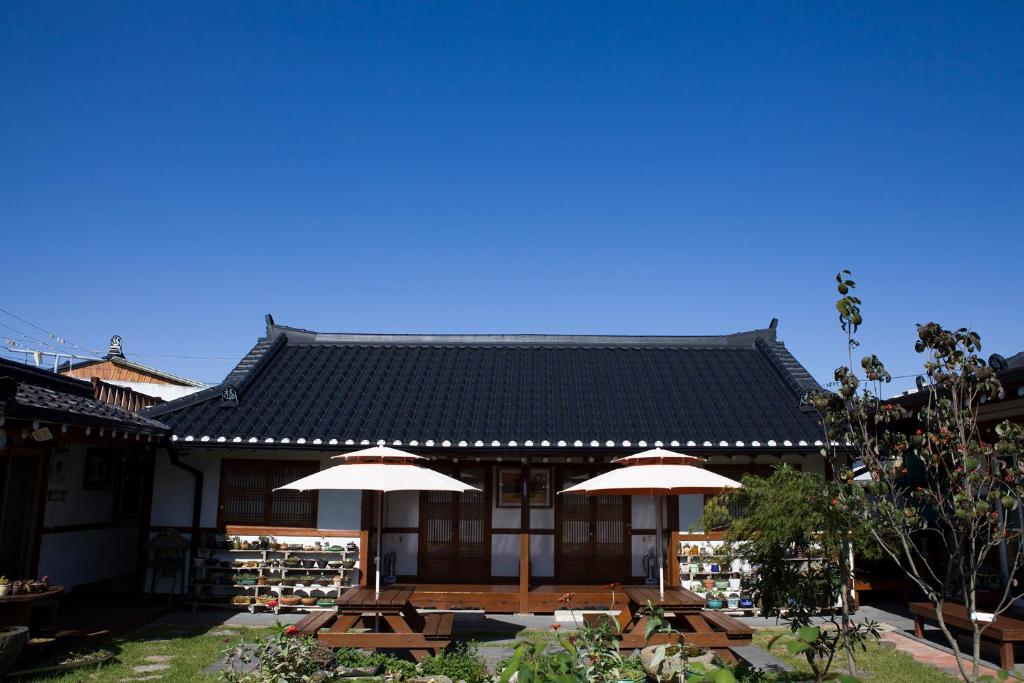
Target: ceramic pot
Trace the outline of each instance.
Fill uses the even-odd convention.
[[[743,565],[744,561],[740,558],[732,559],[731,566],[732,572],[739,573],[743,571]]]
[[[713,563],[710,566],[710,567],[709,571],[713,573],[719,573],[721,569],[720,565]]]
[[[742,571],[745,573],[749,573],[752,571],[752,567],[751,563],[747,560],[744,560],[742,564]]]
[[[739,599],[739,607],[744,609],[748,609],[753,608],[754,604],[752,599],[743,597]]]
[[[730,578],[728,581],[728,586],[730,590],[735,591],[740,590],[741,586],[741,579],[737,578]]]
[[[726,590],[729,586],[729,582],[726,580],[719,580],[715,582],[715,588],[719,590]]]
[[[737,596],[728,596],[727,599],[727,604],[730,609],[734,609],[738,608],[740,598]]]
[[[703,584],[704,588],[708,590],[713,590],[715,587],[715,581],[712,579],[704,579]]]
[[[723,601],[720,599],[709,599],[707,602],[707,607],[710,609],[721,609],[723,606]]]
[[[4,597],[10,594],[11,586],[8,582],[7,584],[0,584],[0,597]]]

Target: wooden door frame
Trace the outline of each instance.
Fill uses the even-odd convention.
[[[43,524],[48,495],[50,466],[52,451],[50,447],[38,448],[10,447],[4,449],[4,454],[7,458],[7,471],[4,481],[5,488],[11,484],[11,468],[16,457],[31,458],[35,460],[36,469],[33,482],[35,489],[32,496],[31,507],[28,511],[20,510],[13,513],[27,521],[27,537],[28,546],[17,550],[25,556],[22,566],[27,576],[37,577],[38,573]],[[2,530],[7,515],[13,512],[0,504],[0,530]]]
[[[632,577],[632,496],[623,495],[623,517],[624,521],[623,538],[624,553],[621,579],[628,582]],[[554,580],[557,584],[566,580],[560,576],[561,536],[563,513],[562,499],[555,493],[554,510],[554,533],[553,558]],[[592,477],[609,469],[606,463],[567,463],[553,465],[553,487],[557,492],[566,484],[563,479],[565,470],[588,470],[588,476]],[[591,526],[589,555],[592,559],[596,551],[596,542],[593,525],[596,521],[595,511],[596,499],[592,496],[587,496]]]
[[[483,534],[484,556],[484,576],[489,580],[493,579],[492,572],[492,525],[493,503],[492,497],[493,489],[492,482],[496,466],[490,463],[470,462],[447,462],[437,469],[458,479],[461,471],[465,469],[483,469],[484,483],[483,491],[485,516]],[[423,542],[427,535],[426,524],[426,513],[427,505],[425,492],[420,491],[418,498],[419,511],[418,518],[418,538],[416,580],[422,580],[421,569],[424,565],[424,558],[427,544]],[[455,513],[454,517],[453,544],[457,544],[458,532],[457,520],[461,511],[461,494],[453,493]]]

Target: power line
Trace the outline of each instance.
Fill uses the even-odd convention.
[[[0,312],[4,313],[13,318],[45,334],[50,338],[55,340],[62,346],[67,346],[96,355],[103,355],[103,352],[95,349],[80,346],[71,342],[68,342],[67,339],[30,321],[23,318],[1,307]]]
[[[203,360],[214,361],[237,361],[239,358],[231,357],[213,357],[186,355],[149,354],[145,353],[127,353],[126,356],[175,359]]]

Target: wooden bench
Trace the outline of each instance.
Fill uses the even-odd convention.
[[[291,634],[297,637],[314,636],[320,629],[330,627],[337,618],[337,613],[333,611],[321,611],[310,613],[298,622],[293,625],[294,630]]]
[[[1014,672],[1014,643],[1024,641],[1024,622],[1001,614],[993,621],[985,625],[981,634],[983,638],[999,642],[1000,667],[1010,672]],[[942,617],[945,624],[956,629],[972,631],[973,627],[965,606],[958,603],[945,602],[942,609]],[[920,638],[924,638],[924,621],[937,621],[935,609],[930,602],[914,602],[909,605],[915,621],[915,635]]]
[[[433,640],[442,639],[450,641],[452,633],[454,620],[454,613],[450,612],[437,612],[424,615],[424,627],[422,632],[424,637],[429,640]]]

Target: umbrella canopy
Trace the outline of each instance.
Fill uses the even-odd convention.
[[[377,446],[332,457],[346,460],[346,462],[307,476],[280,487],[274,490],[366,490],[380,492],[381,496],[377,508],[376,592],[380,592],[381,546],[383,506],[383,495],[393,491],[450,491],[454,492],[479,491],[477,488],[438,472],[410,463],[425,459],[420,456],[384,446]]]
[[[384,492],[403,491],[447,491],[462,492],[479,490],[474,487],[430,469],[406,463],[381,463],[355,462],[334,466],[294,481],[279,488],[289,490],[367,490]]]
[[[626,465],[651,464],[689,464],[697,462],[704,462],[704,458],[674,452],[657,447],[639,453],[614,459],[610,462]]]
[[[657,448],[614,460],[626,466],[604,473],[559,492],[592,495],[644,495],[657,496],[695,494],[716,495],[730,489],[743,488],[741,483],[687,463],[702,462],[700,458]],[[664,563],[661,502],[655,505],[657,555],[660,593],[664,594]]]
[[[638,464],[615,469],[561,491],[561,493],[640,495],[669,495],[700,494],[715,495],[729,489],[743,488],[739,482],[695,466],[680,464]]]

